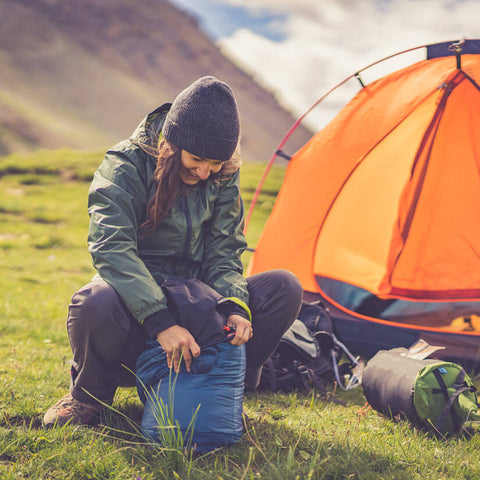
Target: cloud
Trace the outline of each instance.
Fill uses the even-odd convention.
[[[251,15],[261,15],[267,19],[266,11],[276,18],[275,28],[284,30],[285,36],[279,41],[274,41],[250,29],[248,24],[241,26],[227,37],[217,40],[222,50],[244,66],[259,81],[275,92],[281,102],[299,116],[331,88],[348,76],[369,64],[394,53],[421,45],[458,39],[463,37],[474,38],[478,35],[478,19],[480,15],[480,2],[476,0],[365,0],[361,2],[353,2],[349,0],[301,0],[294,2],[290,0],[217,0],[216,3],[249,9]],[[353,81],[351,86],[345,87],[308,117],[315,126],[323,126],[334,114],[356,92],[357,86]],[[417,51],[364,74],[366,82],[424,57],[425,51]]]

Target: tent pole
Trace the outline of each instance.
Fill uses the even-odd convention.
[[[358,72],[354,74],[355,77],[359,82],[362,88],[365,88],[365,85],[359,73],[360,72]]]
[[[464,38],[456,42],[449,46],[449,50],[454,52],[456,57],[456,68],[461,71],[461,57],[463,49],[463,46],[465,42]]]

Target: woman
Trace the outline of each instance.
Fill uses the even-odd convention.
[[[171,105],[165,104],[146,117],[131,137],[109,150],[94,177],[89,194],[89,250],[98,273],[90,283],[74,294],[68,313],[67,328],[73,355],[71,391],[47,411],[44,418],[45,425],[72,423],[89,424],[94,422],[102,403],[110,404],[118,386],[135,385],[131,372],[148,339],[156,339],[166,352],[169,367],[179,372],[181,359],[189,371],[192,359],[200,355],[200,348],[189,331],[177,324],[168,307],[161,285],[167,278],[198,278],[228,300],[222,306],[228,325],[235,328],[234,345],[247,344],[246,388],[253,389],[258,385],[263,364],[275,349],[281,337],[296,317],[301,303],[302,289],[292,273],[280,270],[258,274],[246,279],[242,274],[241,254],[247,245],[242,232],[244,214],[239,185],[239,120],[237,104],[230,86],[209,75],[199,79],[179,94]]]

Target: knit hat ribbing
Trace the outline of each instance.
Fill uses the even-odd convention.
[[[240,129],[238,109],[233,92],[227,84],[211,76],[206,76],[199,79],[184,90],[176,97],[166,117],[162,130],[163,135],[166,140],[176,146],[194,155],[205,158],[225,161],[230,159],[238,144]]]

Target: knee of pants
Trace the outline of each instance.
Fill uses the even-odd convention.
[[[81,324],[81,328],[92,331],[108,329],[114,324],[128,332],[130,323],[128,319],[128,314],[117,293],[110,285],[103,281],[88,284],[78,291],[73,295],[70,303],[67,320],[67,325],[72,326]]]
[[[250,305],[254,318],[259,315],[275,313],[277,315],[281,312],[281,317],[288,321],[296,315],[300,308],[303,296],[303,290],[301,285],[296,276],[287,270],[279,269],[253,275],[247,279],[250,295]]]
[[[281,294],[286,299],[288,299],[288,303],[299,308],[303,297],[303,289],[296,275],[289,271],[281,269],[277,269],[269,272],[272,291]]]
[[[303,289],[296,275],[289,271],[281,269],[271,271],[274,276],[273,278],[277,280],[282,287],[285,293],[290,294],[294,298],[301,300],[303,293]]]

